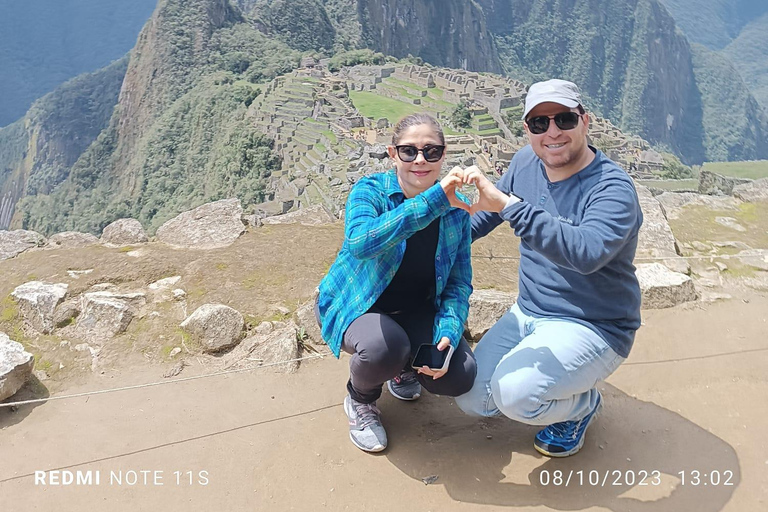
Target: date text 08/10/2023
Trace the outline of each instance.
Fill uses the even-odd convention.
[[[590,486],[594,487],[617,486],[658,486],[662,484],[662,472],[658,470],[616,470],[544,470],[539,473],[539,483],[543,486]],[[687,486],[734,486],[734,472],[730,470],[683,470],[672,474],[680,480],[680,485]]]

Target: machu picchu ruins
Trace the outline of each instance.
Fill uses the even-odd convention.
[[[268,201],[256,206],[255,211],[260,217],[281,214],[311,205],[321,205],[336,216],[341,215],[349,188],[363,175],[391,168],[385,146],[391,140],[391,126],[401,115],[422,110],[436,117],[444,127],[448,147],[445,167],[476,165],[495,179],[506,169],[515,153],[528,143],[522,129],[521,114],[527,86],[519,81],[490,74],[410,64],[347,67],[338,72],[328,71],[326,62],[306,57],[302,62],[303,67],[274,79],[252,105],[250,113],[254,124],[275,140],[274,149],[282,159],[282,168],[273,174],[268,191]],[[640,137],[626,135],[605,118],[592,116],[590,136],[593,143],[621,165],[636,179],[648,179],[663,166],[663,157]],[[461,128],[450,125],[451,112],[462,102],[471,114],[471,127]],[[386,106],[393,106],[392,112],[383,113]],[[376,102],[383,102],[378,110]]]

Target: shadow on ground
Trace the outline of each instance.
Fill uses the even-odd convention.
[[[48,398],[50,395],[48,388],[39,380],[33,375],[14,395],[5,400],[0,403],[4,404],[23,401]],[[46,402],[38,402],[40,403],[29,404],[16,407],[0,407],[0,429],[20,423],[37,407],[44,404]]]
[[[719,512],[730,499],[741,480],[739,460],[734,449],[721,439],[679,415],[649,402],[640,401],[607,384],[602,384],[606,404],[601,414],[590,427],[584,447],[579,454],[565,459],[552,459],[539,455],[531,444],[537,429],[504,418],[476,419],[466,417],[450,399],[426,395],[417,403],[385,403],[384,408],[390,410],[413,406],[413,414],[387,414],[385,419],[390,445],[384,456],[408,476],[418,480],[438,476],[433,485],[443,485],[450,496],[456,501],[501,506],[545,506],[558,510],[580,510],[597,506],[620,512],[686,510],[700,512]],[[701,472],[699,486],[690,485],[694,479],[693,470]],[[562,471],[562,480],[556,480],[556,471]],[[685,486],[681,482],[681,471],[685,472]],[[386,394],[386,402],[396,402]]]

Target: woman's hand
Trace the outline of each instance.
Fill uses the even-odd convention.
[[[456,166],[439,182],[448,199],[451,206],[457,208],[470,212],[470,207],[456,196],[457,187],[460,188],[465,183],[464,178],[464,171],[460,167]]]
[[[482,211],[499,212],[505,207],[510,197],[499,190],[498,190],[478,167],[473,165],[464,170],[463,175],[463,183],[468,184],[473,184],[477,187],[479,194],[478,201],[472,205],[469,211],[472,214]]]
[[[433,377],[433,380],[437,380],[446,374],[448,370],[447,368],[444,370],[435,370],[431,369],[426,366],[422,366],[417,372],[423,374]],[[442,351],[447,349],[450,345],[450,341],[448,337],[443,337],[437,346],[438,350]]]

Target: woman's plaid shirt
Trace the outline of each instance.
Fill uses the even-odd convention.
[[[339,356],[344,333],[350,324],[370,308],[390,283],[402,261],[408,238],[440,216],[439,238],[435,257],[436,313],[432,342],[437,343],[443,337],[449,338],[454,347],[458,346],[468,314],[472,275],[471,264],[471,232],[470,217],[466,211],[451,207],[439,183],[413,198],[406,199],[400,187],[394,169],[387,172],[365,176],[352,188],[347,202],[345,214],[345,239],[337,258],[320,284],[318,303],[322,325],[323,337],[335,355]]]

